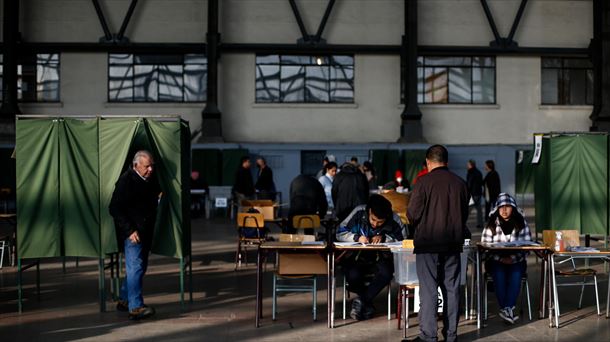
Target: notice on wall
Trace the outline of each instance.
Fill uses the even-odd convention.
[[[537,134],[535,135],[534,136],[534,155],[532,159],[532,164],[538,164],[540,159],[542,148],[542,143],[543,135],[541,134]]]
[[[218,208],[226,208],[227,206],[227,198],[225,197],[217,197],[215,200],[215,207]]]
[[[517,164],[522,164],[524,156],[524,151],[519,149],[518,154]]]

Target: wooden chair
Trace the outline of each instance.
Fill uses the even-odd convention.
[[[326,263],[320,255],[308,253],[296,253],[278,252],[277,257],[277,268],[273,275],[272,319],[276,321],[277,305],[277,296],[279,292],[312,292],[312,308],[313,320],[317,321],[317,275],[327,273],[327,268]],[[279,242],[291,242],[314,241],[314,235],[293,234],[280,234]],[[302,274],[312,269],[310,268],[318,269],[311,273]],[[303,271],[303,265],[307,265],[307,271]]]
[[[247,266],[247,247],[257,246],[266,240],[266,233],[263,214],[259,213],[237,213],[237,221],[238,237],[236,254],[235,259],[235,271],[241,266],[242,258],[242,254]],[[243,229],[248,228],[256,229],[256,236],[254,237],[245,236]]]
[[[552,281],[555,312],[556,327],[559,328],[559,319],[560,313],[558,293],[558,287],[573,286],[580,286],[581,290],[578,307],[578,309],[582,309],[582,303],[585,286],[594,286],[595,290],[597,311],[598,315],[601,315],[599,303],[599,296],[596,273],[596,270],[587,267],[581,268],[577,268],[575,260],[578,256],[568,255],[562,255],[560,251],[555,251],[551,257],[551,269],[553,277]],[[565,247],[575,247],[580,246],[580,235],[577,230],[545,230],[543,233],[543,244],[551,248],[555,247],[555,232],[562,231],[562,238]],[[558,278],[568,278],[573,277],[582,278],[582,281],[560,283],[556,282]],[[571,268],[559,270],[555,267],[567,263],[571,263]],[[592,278],[592,280],[587,281],[587,278]]]

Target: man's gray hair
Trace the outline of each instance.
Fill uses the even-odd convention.
[[[136,152],[133,158],[132,165],[134,166],[139,163],[140,158],[145,157],[149,158],[152,161],[150,162],[154,161],[154,159],[152,155],[149,151],[145,150],[140,150]]]

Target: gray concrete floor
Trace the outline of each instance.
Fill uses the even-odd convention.
[[[193,303],[181,308],[179,300],[178,260],[153,255],[145,281],[145,301],[156,308],[157,314],[153,318],[137,322],[129,321],[124,313],[114,311],[114,305],[109,300],[107,312],[99,313],[97,290],[97,261],[81,259],[77,268],[73,257],[68,259],[66,273],[62,272],[60,259],[44,260],[41,266],[41,295],[38,301],[35,290],[35,271],[29,270],[24,273],[25,290],[24,312],[17,313],[15,268],[5,265],[0,271],[0,341],[71,341],[75,340],[112,341],[120,340],[141,341],[153,339],[157,341],[286,341],[401,341],[402,331],[397,330],[397,319],[387,320],[387,307],[384,293],[377,298],[377,316],[369,321],[358,322],[340,319],[341,291],[337,290],[337,327],[331,330],[326,328],[326,288],[325,277],[319,281],[318,304],[318,320],[313,323],[311,313],[311,298],[309,294],[283,294],[278,301],[278,317],[275,322],[271,320],[271,266],[265,274],[264,317],[260,328],[254,328],[255,286],[255,253],[250,254],[250,265],[234,272],[235,226],[226,219],[218,218],[211,220],[193,219]],[[562,328],[548,328],[548,319],[537,319],[540,264],[530,257],[529,272],[534,320],[529,322],[523,313],[520,321],[514,325],[505,325],[496,314],[495,298],[490,293],[490,316],[485,328],[476,330],[476,321],[460,320],[459,340],[466,341],[610,341],[610,320],[596,314],[593,288],[586,288],[583,309],[577,310],[578,288],[560,289],[562,314]],[[599,278],[601,310],[605,312],[607,276],[604,272]],[[411,316],[408,337],[418,335],[417,317]],[[392,311],[395,311],[395,293]],[[595,266],[603,271],[602,265]]]

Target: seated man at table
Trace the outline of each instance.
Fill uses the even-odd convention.
[[[290,189],[289,193],[290,197],[290,204],[288,216],[288,226],[285,230],[285,233],[294,233],[295,231],[292,225],[292,220],[295,215],[319,215],[320,219],[324,218],[327,212],[328,206],[325,194],[324,189],[319,181],[313,177],[302,174],[294,178],[290,185]]]
[[[392,254],[388,252],[365,251],[357,251],[343,258],[342,264],[348,285],[348,290],[357,293],[358,297],[353,300],[350,317],[357,320],[365,320],[370,318],[374,315],[373,300],[381,290],[389,284],[392,279],[394,271]],[[374,194],[370,197],[366,205],[357,206],[340,225],[336,234],[337,241],[346,242],[360,242],[364,244],[376,244],[403,240],[405,229],[399,217],[392,210],[391,203],[381,195]],[[373,272],[373,277],[367,286],[365,282],[365,277]]]
[[[515,312],[515,306],[520,290],[522,278],[526,271],[526,253],[520,252],[485,255],[486,261],[485,266],[487,272],[491,273],[495,291],[500,309],[499,316],[508,323],[513,324],[520,318]],[[481,235],[481,241],[485,243],[499,242],[528,241],[532,240],[531,233],[523,212],[517,205],[513,197],[506,193],[501,193],[498,197],[494,207],[491,211],[489,220]]]

